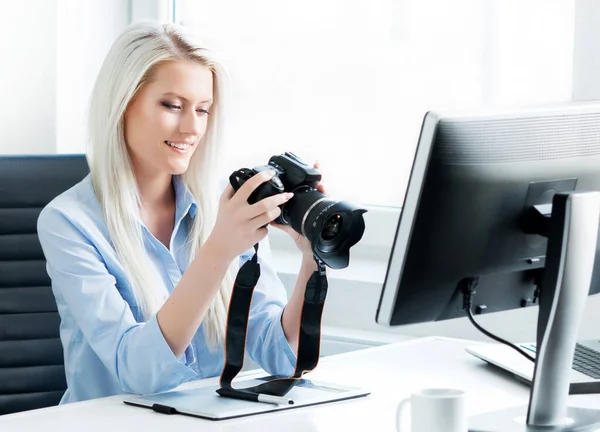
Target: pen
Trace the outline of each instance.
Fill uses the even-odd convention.
[[[267,403],[279,405],[293,405],[294,401],[288,398],[270,395],[241,391],[229,388],[222,388],[217,390],[218,394],[223,397],[227,397],[251,401]]]
[[[283,397],[268,395],[263,394],[259,394],[258,397],[258,401],[261,402],[275,404],[279,405],[280,404],[286,404],[291,405],[295,402],[291,399]]]

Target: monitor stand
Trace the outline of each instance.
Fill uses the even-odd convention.
[[[600,410],[567,407],[567,402],[572,364],[580,324],[590,286],[595,257],[600,213],[600,192],[569,192],[554,195],[549,224],[542,224],[540,233],[548,237],[546,263],[541,287],[537,334],[537,355],[528,407],[518,407],[469,418],[469,432],[525,432],[542,431],[546,432],[589,431],[600,431]]]

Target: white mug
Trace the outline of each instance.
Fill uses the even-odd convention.
[[[397,408],[396,417],[396,423],[398,432],[404,432],[401,428],[403,414],[410,404],[411,432],[468,432],[468,423],[466,405],[466,395],[464,391],[456,389],[425,389],[420,391],[413,393],[410,398],[405,399],[400,402]]]

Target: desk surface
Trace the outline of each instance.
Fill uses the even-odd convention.
[[[395,411],[398,401],[418,389],[428,387],[446,387],[461,388],[467,391],[469,415],[473,415],[518,405],[525,405],[528,401],[528,387],[503,372],[485,364],[466,353],[463,349],[474,342],[447,338],[422,338],[323,358],[316,370],[306,377],[320,380],[354,385],[370,389],[373,394],[364,398],[223,421],[212,421],[179,415],[170,416],[126,405],[122,401],[123,395],[4,416],[0,417],[1,432],[52,430],[84,432],[161,431],[169,430],[215,432],[286,430],[302,432],[343,431],[395,431]],[[569,396],[571,406],[600,407],[600,395]],[[216,378],[186,384],[183,388],[217,384]]]

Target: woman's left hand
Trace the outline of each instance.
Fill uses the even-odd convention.
[[[275,224],[277,223],[272,222],[271,225],[288,233],[299,249],[303,255],[303,259],[313,261],[313,253],[310,242],[308,239],[297,232],[289,225]],[[326,189],[324,188],[323,184],[319,182],[316,187],[318,191],[326,195],[327,195]],[[320,164],[317,162],[314,163],[314,168],[320,169]]]

